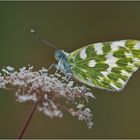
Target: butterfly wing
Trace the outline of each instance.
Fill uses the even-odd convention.
[[[140,41],[136,40],[120,40],[122,41],[118,41],[99,43],[95,43],[84,47],[77,50],[69,54],[68,60],[71,65],[73,73],[74,78],[90,86],[109,90],[114,91],[119,91],[123,89],[129,79],[132,75],[138,68],[140,65]]]

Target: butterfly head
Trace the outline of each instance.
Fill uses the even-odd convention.
[[[69,53],[66,52],[60,49],[59,49],[55,51],[55,58],[58,62],[57,66],[62,72],[66,73],[70,73],[71,72],[70,65],[68,62],[68,59]]]
[[[68,55],[69,54],[64,51],[60,49],[59,49],[55,51],[55,58],[58,62],[60,59],[65,59],[66,60],[68,56]]]

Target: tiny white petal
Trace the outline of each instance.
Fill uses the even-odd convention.
[[[9,66],[7,66],[6,69],[10,71],[13,71],[15,69],[13,67]]]
[[[79,109],[83,108],[85,106],[82,104],[78,104],[76,107]]]
[[[85,96],[91,97],[95,99],[97,98],[90,92],[88,92],[84,94],[87,95]]]
[[[88,108],[86,108],[84,109],[90,113],[92,111]]]

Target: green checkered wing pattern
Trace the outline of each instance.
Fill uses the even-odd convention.
[[[129,79],[132,75],[138,68],[140,65],[140,41],[136,40],[119,40],[121,41],[117,41],[98,43],[90,44],[71,53],[70,54],[68,58],[68,61],[71,65],[74,78],[90,86],[104,89],[112,91],[119,91],[123,89]]]

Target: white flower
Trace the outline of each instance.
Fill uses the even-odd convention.
[[[10,66],[8,66],[5,68],[9,71],[14,71],[14,68]]]
[[[76,116],[80,119],[78,120],[84,120],[88,126],[88,128],[91,128],[92,124],[92,114],[89,108],[86,108],[84,103],[88,102],[88,98],[95,98],[91,92],[89,92],[87,88],[83,86],[75,86],[73,79],[72,81],[71,79],[68,83],[66,77],[59,74],[55,75],[56,74],[49,74],[47,69],[43,68],[41,70],[37,71],[33,71],[33,66],[25,67],[19,69],[19,71],[15,71],[12,67],[9,66],[1,70],[5,73],[0,74],[0,88],[11,88],[15,89],[16,95],[16,100],[19,102],[27,102],[32,101],[33,103],[37,103],[37,107],[39,111],[41,111],[46,115],[52,118],[55,117],[62,117],[63,115],[62,109],[67,111],[72,114],[70,115]]]

